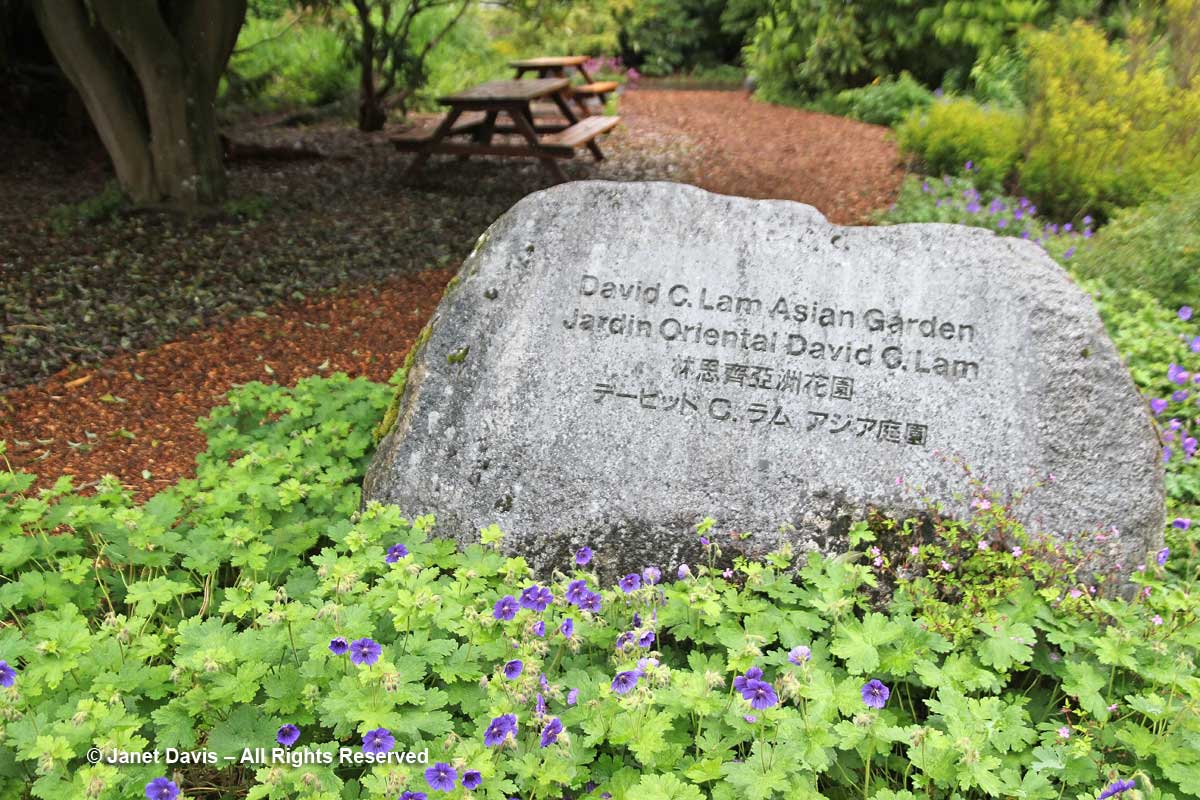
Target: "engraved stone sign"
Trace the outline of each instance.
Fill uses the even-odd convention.
[[[1131,566],[1161,540],[1164,510],[1159,446],[1146,408],[1087,297],[1037,245],[978,229],[942,224],[839,228],[807,205],[726,197],[677,184],[577,182],[527,196],[487,231],[437,311],[399,397],[397,416],[367,475],[363,499],[397,503],[408,515],[435,514],[439,533],[474,542],[481,527],[496,523],[506,532],[506,546],[542,569],[565,563],[577,547],[590,544],[608,575],[655,564],[664,569],[697,557],[696,523],[711,515],[725,528],[751,533],[722,548],[761,554],[787,538],[802,549],[838,550],[850,521],[872,508],[898,515],[915,511],[914,485],[960,514],[968,503],[960,459],[995,492],[1016,492],[1044,480],[1016,509],[1036,529],[1060,535],[1104,529],[1111,558]]]

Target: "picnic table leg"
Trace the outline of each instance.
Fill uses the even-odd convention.
[[[429,141],[416,155],[413,161],[401,176],[401,180],[405,181],[416,175],[416,174],[429,158],[433,150],[450,131],[454,124],[462,113],[462,108],[452,108],[436,129]]]
[[[563,98],[561,94],[556,94],[552,97],[560,110],[572,125],[579,121],[571,110],[569,105]],[[594,139],[588,143],[589,152],[591,152],[595,161],[600,161],[605,158],[597,142]]]
[[[486,113],[484,121],[476,128],[471,133],[472,141],[477,144],[485,146],[490,143],[494,136],[494,129],[497,116],[497,111],[490,111]],[[458,161],[463,162],[469,160],[470,154],[462,154],[456,157]]]
[[[505,109],[512,120],[519,133],[525,138],[531,147],[537,149],[540,145],[535,128],[532,123],[532,112],[528,104],[509,107]],[[552,157],[539,156],[539,158],[556,183],[568,182],[568,177]]]

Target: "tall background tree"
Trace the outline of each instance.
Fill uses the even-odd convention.
[[[167,204],[188,209],[219,203],[226,195],[226,180],[215,106],[219,82],[245,18],[247,0],[33,0],[34,11],[44,36],[59,65],[78,92],[112,161],[121,188],[139,205]]]

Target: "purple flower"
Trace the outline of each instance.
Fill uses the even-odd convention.
[[[744,699],[748,700],[753,708],[762,710],[775,705],[778,701],[777,695],[771,684],[760,680],[748,680],[745,687],[741,692]]]
[[[758,680],[762,678],[763,673],[761,669],[757,667],[750,667],[744,675],[735,677],[733,681],[733,686],[736,691],[740,692],[744,692],[750,682]]]
[[[382,652],[381,646],[371,638],[361,638],[350,644],[350,658],[353,664],[371,666],[377,662]]]
[[[624,650],[629,643],[633,641],[633,632],[624,632],[618,636],[614,646],[616,650]]]
[[[395,563],[409,554],[407,547],[401,543],[397,543],[389,548],[385,559],[388,564]]]
[[[974,167],[973,161],[969,160],[964,163],[964,169],[967,171],[972,171]]]
[[[586,611],[596,614],[600,613],[602,609],[602,596],[598,593],[588,592],[584,597],[579,604],[580,609]]]
[[[424,792],[406,790],[399,796],[398,800],[427,800],[427,794]]]
[[[336,637],[330,641],[329,650],[336,655],[344,655],[349,649],[349,644],[344,637]]]
[[[0,660],[0,686],[7,687],[12,687],[15,682],[17,674],[14,668],[5,661]]]
[[[539,620],[530,627],[535,636],[540,637],[544,637],[545,633],[545,621]]]
[[[811,660],[811,648],[801,645],[793,648],[788,655],[788,660],[792,663],[798,665]]]
[[[569,582],[565,595],[567,602],[574,605],[579,605],[588,592],[586,581],[582,579]]]
[[[657,584],[661,578],[661,572],[657,567],[649,566],[643,569],[642,576],[645,582],[649,585]]]
[[[580,566],[585,566],[590,562],[593,556],[593,552],[590,547],[584,546],[577,551],[575,555],[575,563]]]
[[[1136,781],[1119,779],[1105,788],[1100,794],[1098,800],[1106,800],[1117,795],[1136,788]]]
[[[691,573],[689,566],[686,564],[680,564],[677,570],[677,580],[684,580],[689,577],[690,577]],[[1200,341],[1200,337],[1198,337],[1198,341]]]
[[[1165,565],[1168,559],[1170,551],[1169,548],[1164,547],[1157,554],[1156,560],[1158,565],[1161,566]]]
[[[375,754],[380,754],[389,752],[395,747],[395,740],[388,729],[384,728],[379,728],[367,732],[364,736],[362,748],[363,752]]]
[[[505,621],[512,620],[515,616],[520,607],[515,597],[507,595],[496,602],[493,612],[493,617],[499,620]]]
[[[743,715],[743,719],[748,723],[753,724],[757,722],[757,717],[753,715]]]
[[[649,648],[654,642],[656,637],[654,631],[646,631],[638,638],[637,643],[640,648]]]
[[[1189,373],[1180,366],[1173,363],[1169,365],[1167,376],[1169,381],[1182,385],[1186,385],[1189,375]]]
[[[612,682],[611,687],[614,692],[622,695],[627,693],[633,689],[637,684],[640,675],[635,671],[624,671],[616,675]]]
[[[544,728],[541,734],[540,741],[541,748],[544,748],[556,742],[559,736],[563,731],[563,726],[560,719],[556,717],[550,720]]]
[[[932,191],[928,180],[922,182],[921,189],[923,193],[929,193]]]
[[[1063,258],[1068,259],[1072,257],[1076,251],[1076,247],[1071,245],[1063,254]]]
[[[546,709],[546,703],[543,695],[539,692],[537,695],[537,699],[535,705],[535,716],[539,717],[544,716]]]
[[[520,599],[520,606],[539,613],[545,610],[548,605],[553,601],[553,594],[548,589],[535,584],[526,588],[522,593]]]
[[[1187,305],[1180,307],[1177,313],[1178,317],[1181,321],[1189,321],[1193,314],[1193,308]]]
[[[277,742],[286,747],[291,747],[299,739],[301,732],[299,728],[293,724],[285,724],[278,729],[277,736]]]
[[[462,785],[464,789],[473,790],[479,787],[482,782],[482,777],[480,772],[476,770],[465,770],[462,779]]]
[[[982,207],[977,200],[971,200],[965,207],[965,209],[968,213],[975,214],[981,211]]]
[[[177,785],[165,777],[160,777],[152,780],[145,786],[145,797],[149,800],[175,800],[179,795],[179,789]]]
[[[1189,393],[1185,388],[1172,393],[1171,398],[1172,402],[1181,403],[1187,400]]]
[[[880,681],[876,679],[872,679],[862,687],[861,693],[863,701],[867,706],[878,709],[884,708],[890,696],[890,689]]]
[[[1191,527],[1192,521],[1190,518],[1184,518],[1178,517],[1173,520],[1172,525],[1175,529],[1186,530]],[[0,662],[0,672],[2,672],[3,662]]]
[[[569,706],[573,706],[577,703],[579,692],[579,688],[573,688],[567,693],[566,701]]]
[[[1190,344],[1190,348],[1193,352],[1200,353],[1200,336],[1196,336],[1198,337],[1193,338]]]
[[[449,792],[454,791],[457,780],[457,771],[448,764],[439,761],[425,771],[425,777],[430,788],[436,791]]]
[[[511,736],[515,739],[517,734],[517,717],[512,714],[505,714],[492,720],[485,732],[484,739],[485,746],[490,747],[498,746]]]
[[[619,585],[623,592],[630,593],[638,589],[641,584],[641,577],[635,573],[631,573],[619,580]]]
[[[1168,401],[1165,399],[1159,398],[1155,398],[1150,401],[1150,408],[1155,415],[1161,414],[1168,406]]]
[[[565,618],[560,627],[560,631],[564,637],[569,638],[573,635],[574,627],[573,618]]]
[[[515,659],[506,663],[503,668],[503,673],[506,678],[510,680],[513,680],[520,676],[523,670],[523,662]]]

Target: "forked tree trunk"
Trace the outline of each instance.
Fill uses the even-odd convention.
[[[121,187],[136,203],[144,205],[164,203],[189,208],[216,204],[226,196],[226,182],[215,112],[217,86],[245,18],[246,0],[181,0],[162,6],[155,0],[63,0],[34,0],[35,11],[46,39],[62,68],[79,92],[110,155]]]

